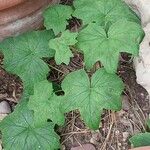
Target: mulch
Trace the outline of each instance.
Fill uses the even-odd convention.
[[[105,109],[102,115],[102,125],[99,130],[93,131],[86,127],[80,116],[80,112],[76,110],[66,114],[66,121],[64,127],[56,127],[57,133],[60,135],[61,139],[62,150],[69,150],[74,147],[78,146],[82,147],[82,145],[90,143],[93,144],[96,150],[126,150],[132,147],[129,141],[130,137],[137,133],[144,132],[146,129],[146,121],[149,116],[150,112],[150,103],[147,91],[141,86],[136,82],[136,75],[133,66],[133,61],[130,57],[130,55],[123,53],[119,64],[118,70],[118,74],[122,79],[125,85],[125,89],[122,95],[123,99],[123,105],[122,109],[118,112],[114,112],[106,110]],[[3,56],[4,55],[0,54],[0,101],[4,100],[8,101],[13,111],[15,105],[17,104],[21,96],[23,90],[22,83],[20,78],[7,72],[3,68]],[[55,59],[45,60],[51,67],[50,68],[51,70],[47,79],[50,80],[58,86],[59,86],[62,81],[67,74],[73,71],[83,68],[83,62],[84,58],[82,54],[75,51],[74,56],[70,61],[69,65],[62,64],[57,66],[54,60]],[[81,24],[80,20],[73,18],[73,20],[70,20],[68,27],[71,30],[77,30]],[[61,3],[70,5],[72,4],[72,0],[62,0]],[[96,68],[96,64],[95,69],[90,71],[93,73]]]

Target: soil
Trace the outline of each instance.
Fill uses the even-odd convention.
[[[98,131],[93,131],[87,128],[83,122],[78,111],[73,111],[66,115],[66,122],[65,126],[59,129],[59,133],[61,137],[61,141],[64,150],[70,150],[72,147],[81,146],[87,143],[92,143],[96,148],[96,150],[126,150],[132,147],[129,142],[129,138],[135,134],[146,131],[146,121],[149,117],[150,111],[150,103],[147,91],[141,86],[136,82],[136,77],[135,72],[133,67],[133,62],[129,58],[131,57],[126,54],[122,54],[122,57],[126,57],[120,61],[120,65],[118,69],[118,74],[122,79],[124,81],[125,87],[124,91],[122,95],[122,100],[123,108],[118,112],[113,112],[105,110],[102,116],[102,126]],[[76,58],[77,63],[79,58]],[[69,68],[67,72],[70,72]],[[80,59],[82,57],[79,55]],[[63,68],[61,66],[59,69]],[[72,59],[75,61],[75,58]],[[81,65],[82,67],[82,62]]]
[[[12,105],[14,106],[15,103],[17,103],[21,96],[23,90],[22,83],[20,79],[20,78],[15,75],[10,74],[3,69],[3,64],[2,66],[3,60],[3,56],[0,52],[0,101],[6,100],[7,101]]]
[[[61,137],[62,150],[70,150],[72,147],[81,146],[88,143],[92,143],[96,148],[96,150],[126,150],[132,147],[131,146],[128,139],[133,135],[141,132],[146,131],[146,121],[149,116],[150,112],[150,103],[147,91],[143,87],[136,83],[136,77],[132,61],[130,60],[130,56],[126,55],[127,54],[122,54],[120,65],[118,70],[118,74],[123,80],[125,85],[125,89],[122,95],[122,99],[123,108],[118,112],[113,112],[105,110],[102,116],[102,126],[97,131],[93,131],[87,128],[81,118],[80,114],[77,110],[66,114],[66,122],[64,126],[57,129],[58,133]],[[0,55],[0,60],[1,64],[0,69],[0,101],[4,100],[8,101],[13,110],[14,106],[17,104],[20,97],[23,89],[21,80],[17,76],[7,73],[2,67],[2,60],[4,56]],[[74,58],[72,58],[70,63],[68,66],[64,65],[57,66],[53,59],[46,61],[53,67],[48,78],[49,79],[58,85],[60,84],[63,79],[68,73],[79,69],[83,67],[83,58],[82,54],[75,53]]]
[[[124,93],[123,91],[122,96],[122,101],[123,107],[119,112],[115,112],[104,110],[102,117],[102,125],[99,130],[93,131],[86,127],[80,116],[80,114],[77,110],[66,114],[66,121],[64,126],[57,129],[58,134],[60,135],[61,139],[62,150],[72,150],[70,149],[79,145],[82,149],[82,145],[89,143],[93,144],[97,150],[127,150],[132,147],[129,142],[129,138],[133,135],[142,132],[146,131],[146,121],[149,117],[150,111],[150,101],[147,93],[145,89],[136,82],[136,75],[133,66],[133,61],[130,56],[126,54],[121,54],[120,61],[118,70],[118,74],[122,79],[125,85]],[[0,101],[4,100],[8,101],[13,111],[15,105],[17,104],[21,96],[23,89],[21,80],[15,75],[10,74],[3,69],[3,63],[2,65],[3,57],[0,53]],[[74,56],[71,60],[68,66],[63,64],[58,66],[53,59],[49,60],[45,60],[51,67],[51,71],[47,79],[53,81],[58,88],[61,82],[68,73],[79,69],[83,68],[83,55],[79,53],[74,52]],[[76,20],[75,18],[69,23],[68,28],[73,31],[78,29],[81,24],[80,20]],[[71,5],[73,0],[63,0],[61,4],[67,4]],[[93,73],[98,66],[99,68],[99,63],[96,63],[94,69],[90,71]],[[72,47],[72,52],[75,49]]]

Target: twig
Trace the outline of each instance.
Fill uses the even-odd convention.
[[[64,72],[53,66],[49,64],[48,63],[49,67],[50,67],[55,70],[64,74],[66,74]]]
[[[110,125],[109,131],[105,140],[101,148],[99,149],[102,150],[106,150],[106,145],[109,140],[111,133],[114,123],[113,121]]]

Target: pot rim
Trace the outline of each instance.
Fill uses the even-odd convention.
[[[131,149],[129,150],[150,150],[150,146],[147,146],[143,147],[139,147]]]
[[[26,1],[27,0],[0,0],[0,10],[6,9],[14,6]]]
[[[23,3],[20,3],[20,4],[13,7],[11,7],[7,9],[1,10],[0,13],[0,27],[1,25],[5,25],[7,24],[23,18],[30,15],[44,7],[47,6],[47,5],[52,3],[52,0],[30,0]]]

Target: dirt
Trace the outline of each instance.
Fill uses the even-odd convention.
[[[125,85],[124,91],[122,95],[122,101],[123,107],[119,112],[115,112],[104,110],[102,117],[102,126],[97,131],[93,131],[86,127],[80,116],[80,114],[77,110],[66,114],[66,121],[64,126],[57,129],[58,134],[60,135],[61,139],[62,150],[69,150],[74,147],[79,146],[82,148],[82,145],[90,143],[94,145],[97,150],[127,150],[132,147],[129,142],[129,138],[133,135],[141,132],[146,131],[146,120],[148,119],[150,112],[150,101],[147,93],[145,89],[136,82],[136,77],[135,72],[133,66],[133,62],[129,55],[123,53],[122,55],[118,70],[118,74],[122,79]],[[4,100],[8,101],[12,109],[14,108],[20,98],[23,89],[21,80],[15,75],[10,74],[3,69],[2,64],[3,57],[0,53],[0,101]],[[75,52],[73,46],[71,51],[74,51],[74,58],[72,58],[70,63],[68,66],[63,64],[58,66],[53,59],[49,60],[45,60],[50,66],[51,71],[48,77],[48,79],[52,81],[59,86],[61,82],[68,73],[79,69],[83,68],[83,55]],[[81,22],[74,18],[74,22],[73,20],[68,27],[70,30],[75,31],[79,28]],[[63,0],[62,3],[71,5],[73,0]],[[95,69],[90,72],[93,72],[98,67],[95,64]]]
[[[20,79],[20,78],[15,75],[13,75],[5,71],[2,66],[3,60],[3,56],[4,55],[0,54],[0,101],[1,101],[5,100],[9,102],[13,109],[13,106],[15,106],[16,102],[17,104],[21,96],[23,90],[22,83]]]
[[[146,120],[148,119],[150,112],[150,103],[147,91],[143,87],[136,83],[136,77],[132,61],[129,60],[130,56],[123,54],[125,57],[121,62],[120,60],[120,65],[118,70],[118,74],[122,79],[125,85],[124,91],[122,95],[122,100],[123,108],[118,112],[113,112],[105,110],[102,116],[102,126],[98,131],[93,131],[87,128],[83,122],[78,111],[73,111],[66,115],[66,122],[64,127],[60,128],[58,132],[60,133],[62,146],[64,150],[70,150],[72,147],[81,146],[88,143],[92,143],[96,148],[98,150],[126,150],[132,147],[129,142],[129,138],[135,134],[146,131]],[[70,64],[74,62],[79,62],[80,59],[80,65],[75,68],[69,65],[69,66],[62,65],[57,68],[63,71],[65,67],[67,73],[74,70],[82,68],[83,61],[82,63],[83,58],[81,54],[77,57],[75,56],[72,60]],[[61,74],[63,77],[58,79],[63,79],[64,76]],[[55,81],[59,78],[57,78],[53,81]],[[60,82],[60,80],[56,82]]]
[[[148,94],[144,88],[136,83],[136,77],[132,61],[130,61],[129,56],[123,53],[124,58],[120,61],[120,65],[118,70],[118,74],[123,80],[125,85],[125,89],[122,95],[123,102],[123,108],[118,112],[113,112],[105,110],[102,116],[102,126],[97,131],[93,131],[87,128],[82,120],[78,111],[73,111],[67,114],[66,115],[66,121],[65,125],[57,130],[57,131],[61,138],[62,150],[70,150],[72,147],[81,146],[84,144],[92,143],[96,148],[98,150],[128,150],[131,146],[128,139],[133,135],[141,132],[146,131],[146,121],[150,113],[150,103],[149,99]],[[12,108],[16,105],[21,95],[23,89],[21,80],[16,75],[12,75],[5,71],[2,67],[2,60],[3,56],[1,54],[0,57],[1,64],[0,71],[0,101],[7,100]],[[70,64],[67,66],[62,64],[61,66],[56,65],[53,59],[46,61],[53,67],[48,78],[55,83],[59,85],[63,79],[68,73],[83,68],[83,55],[75,52],[75,56],[71,60]]]
[[[92,131],[86,127],[82,120],[78,111],[74,111],[66,114],[66,122],[64,127],[58,129],[59,135],[60,133],[62,146],[65,150],[69,150],[73,147],[80,146],[87,143],[93,143],[97,150],[126,150],[131,147],[128,141],[129,137],[137,133],[145,131],[146,127],[145,122],[148,117],[150,113],[150,108],[149,110],[150,104],[148,94],[144,88],[136,83],[136,77],[132,61],[130,62],[128,55],[124,54],[125,58],[120,62],[120,66],[118,70],[118,74],[123,80],[125,84],[125,89],[123,95],[123,109],[118,112],[104,111],[104,114],[102,116],[102,127],[96,131]],[[18,101],[20,97],[23,89],[21,81],[18,76],[12,75],[5,71],[2,67],[2,61],[3,57],[4,56],[0,55],[0,65],[1,63],[0,72],[0,101],[7,100],[10,104],[12,109]],[[63,79],[68,73],[83,68],[83,58],[82,54],[76,53],[74,57],[68,66],[64,65],[57,66],[52,58],[48,63],[53,67],[48,78],[55,83],[60,84]]]

